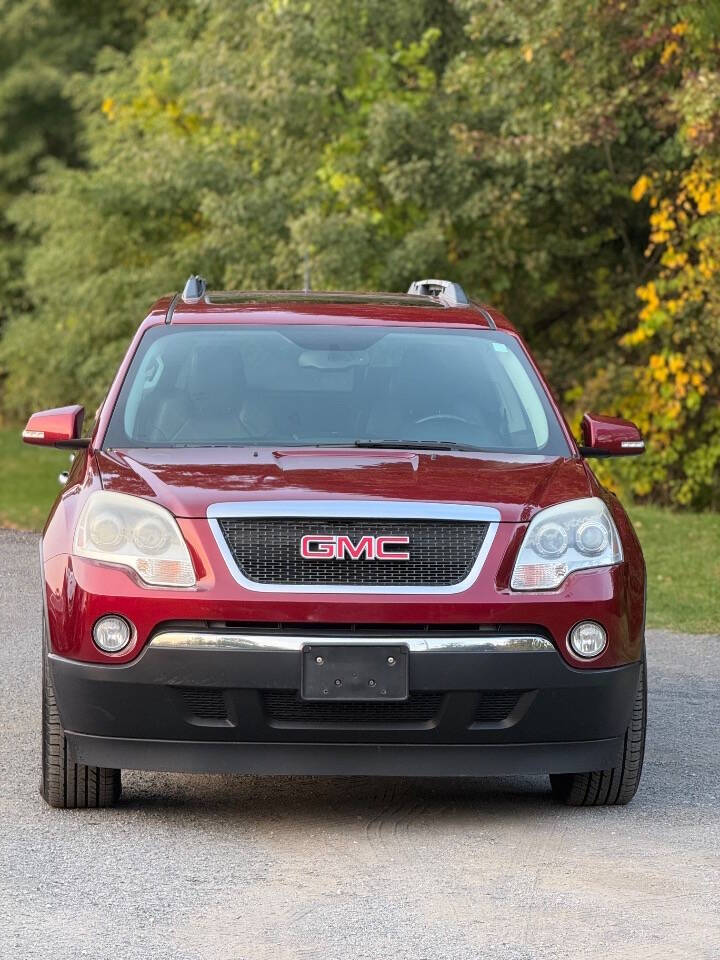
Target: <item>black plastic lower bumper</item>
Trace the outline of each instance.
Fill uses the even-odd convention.
[[[270,650],[177,650],[148,648],[132,664],[108,666],[76,662],[51,655],[50,662],[58,706],[71,750],[80,762],[111,767],[206,772],[467,776],[599,770],[614,765],[621,750],[637,684],[639,663],[602,671],[570,668],[557,652],[431,651],[409,653],[410,697],[406,703],[356,704],[311,704],[301,699],[301,655],[297,652]]]
[[[233,773],[271,775],[316,775],[339,776],[350,775],[451,777],[474,776],[503,776],[579,772],[606,769],[616,764],[621,754],[623,739],[531,744],[457,744],[251,743],[145,740],[96,737],[69,732],[70,749],[77,762],[114,768],[203,773]]]

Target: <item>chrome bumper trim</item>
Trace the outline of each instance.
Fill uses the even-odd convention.
[[[373,645],[383,644],[406,645],[411,652],[442,651],[491,651],[512,653],[519,652],[552,652],[556,649],[545,637],[530,635],[504,636],[431,636],[412,636],[396,635],[356,636],[280,634],[276,635],[244,633],[223,634],[206,632],[190,632],[168,631],[157,634],[148,645],[152,648],[206,650],[223,650],[300,652],[306,644],[317,643],[326,644]]]

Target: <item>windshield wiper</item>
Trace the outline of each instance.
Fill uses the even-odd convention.
[[[352,446],[359,448],[399,449],[438,450],[444,450],[478,452],[481,448],[471,446],[464,444],[449,441],[419,440],[383,440],[361,439],[353,441]]]

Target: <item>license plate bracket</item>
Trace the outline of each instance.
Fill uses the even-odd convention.
[[[302,650],[301,699],[319,701],[398,701],[408,699],[408,648],[403,645],[388,645],[316,644],[306,644]]]

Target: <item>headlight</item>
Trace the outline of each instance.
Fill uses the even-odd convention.
[[[598,498],[586,498],[563,503],[540,511],[531,522],[516,560],[511,581],[511,588],[515,590],[543,590],[557,588],[572,571],[605,566],[621,562],[623,558],[621,546],[615,525],[603,501]]]
[[[188,549],[174,517],[163,507],[138,497],[107,491],[97,491],[90,496],[81,513],[75,533],[73,551],[75,555],[132,568],[145,583],[155,586],[194,586],[196,581]]]

